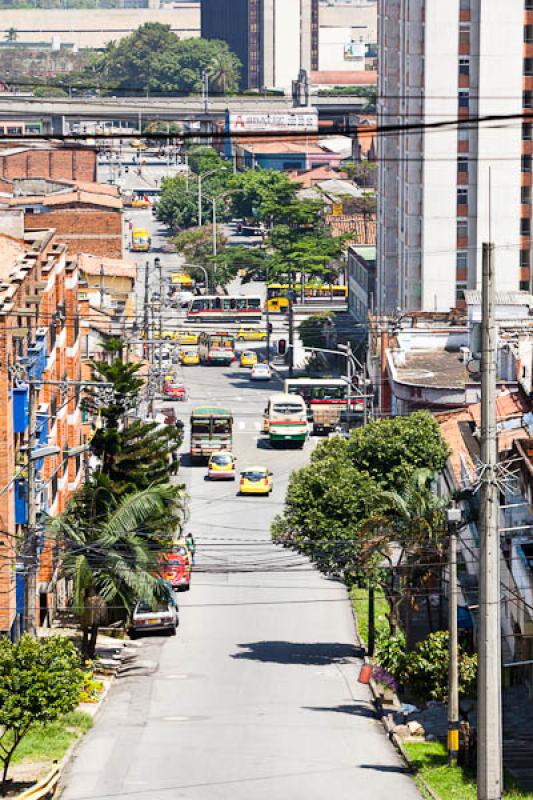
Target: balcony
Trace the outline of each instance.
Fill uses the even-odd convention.
[[[15,523],[18,525],[26,525],[28,522],[28,508],[27,485],[25,478],[19,478],[21,477],[15,479]]]
[[[29,422],[29,388],[27,384],[13,389],[13,429],[14,433],[23,433],[27,430]]]

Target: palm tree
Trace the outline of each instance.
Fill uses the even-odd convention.
[[[216,93],[226,94],[226,92],[235,90],[237,81],[237,67],[236,60],[232,53],[221,51],[214,54],[208,67],[207,72],[209,76],[212,90]]]
[[[13,27],[11,27],[6,31],[5,36],[5,41],[10,42],[14,42],[17,40],[18,34],[17,30]]]
[[[413,605],[415,592],[422,586],[427,587],[433,576],[435,563],[442,561],[445,556],[445,509],[449,504],[449,499],[436,496],[431,488],[432,473],[426,469],[418,469],[413,473],[400,491],[383,490],[379,498],[379,505],[384,511],[367,519],[361,530],[361,559],[374,568],[378,563],[385,564],[388,577],[386,589],[391,607],[390,622],[391,634],[395,631],[399,623],[399,611],[402,601],[406,596]],[[428,610],[428,621],[432,628],[432,620],[429,605],[429,594],[425,591]]]
[[[158,485],[117,500],[107,487],[93,481],[86,484],[84,488],[73,500],[64,514],[53,520],[50,527],[60,543],[62,575],[73,583],[73,609],[78,615],[82,632],[82,653],[85,658],[94,658],[98,628],[106,621],[109,604],[127,614],[138,598],[150,602],[163,593],[163,586],[158,577],[158,563],[161,552],[168,548],[168,543],[143,531],[143,526],[156,514],[163,514],[167,505],[176,502],[174,487]]]

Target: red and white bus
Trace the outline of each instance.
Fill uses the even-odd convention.
[[[286,394],[299,395],[304,399],[310,418],[314,409],[321,406],[339,406],[344,416],[348,408],[348,390],[349,386],[346,380],[331,378],[298,378],[296,379],[286,379],[284,383],[284,390]],[[350,401],[351,412],[363,412],[363,401],[352,389]]]
[[[187,313],[187,321],[192,322],[198,321],[203,322],[245,322],[260,321],[262,317],[262,304],[261,297],[257,296],[232,295],[222,296],[195,296],[189,305]]]
[[[226,332],[208,333],[204,331],[200,334],[198,348],[199,355],[201,363],[211,365],[230,365],[235,359],[235,338],[230,333]]]

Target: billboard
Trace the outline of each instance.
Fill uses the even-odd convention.
[[[318,132],[318,111],[314,108],[299,108],[280,112],[267,112],[263,111],[253,112],[228,112],[228,122],[229,132],[235,134],[244,133],[283,132],[304,131],[312,133]]]

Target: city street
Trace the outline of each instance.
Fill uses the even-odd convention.
[[[205,466],[189,466],[186,432],[181,477],[190,496],[190,518],[186,526],[197,538],[198,558],[190,592],[179,594],[180,626],[176,639],[157,636],[141,638],[137,668],[117,681],[95,725],[81,745],[66,775],[65,800],[189,798],[196,800],[226,799],[345,800],[363,795],[370,798],[417,798],[417,791],[375,717],[367,688],[356,682],[360,663],[354,648],[354,623],[343,585],[323,578],[302,557],[271,544],[269,532],[273,517],[281,511],[290,471],[308,460],[313,443],[300,450],[272,450],[260,432],[262,412],[267,396],[280,387],[277,381],[267,386],[250,384],[247,372],[236,365],[229,368],[187,367],[182,373],[191,391],[188,403],[175,405],[177,415],[187,421],[191,407],[204,403],[228,406],[235,412],[235,450],[239,468],[256,464],[268,466],[274,472],[274,491],[271,497],[237,497],[234,482],[213,483],[205,480]]]

